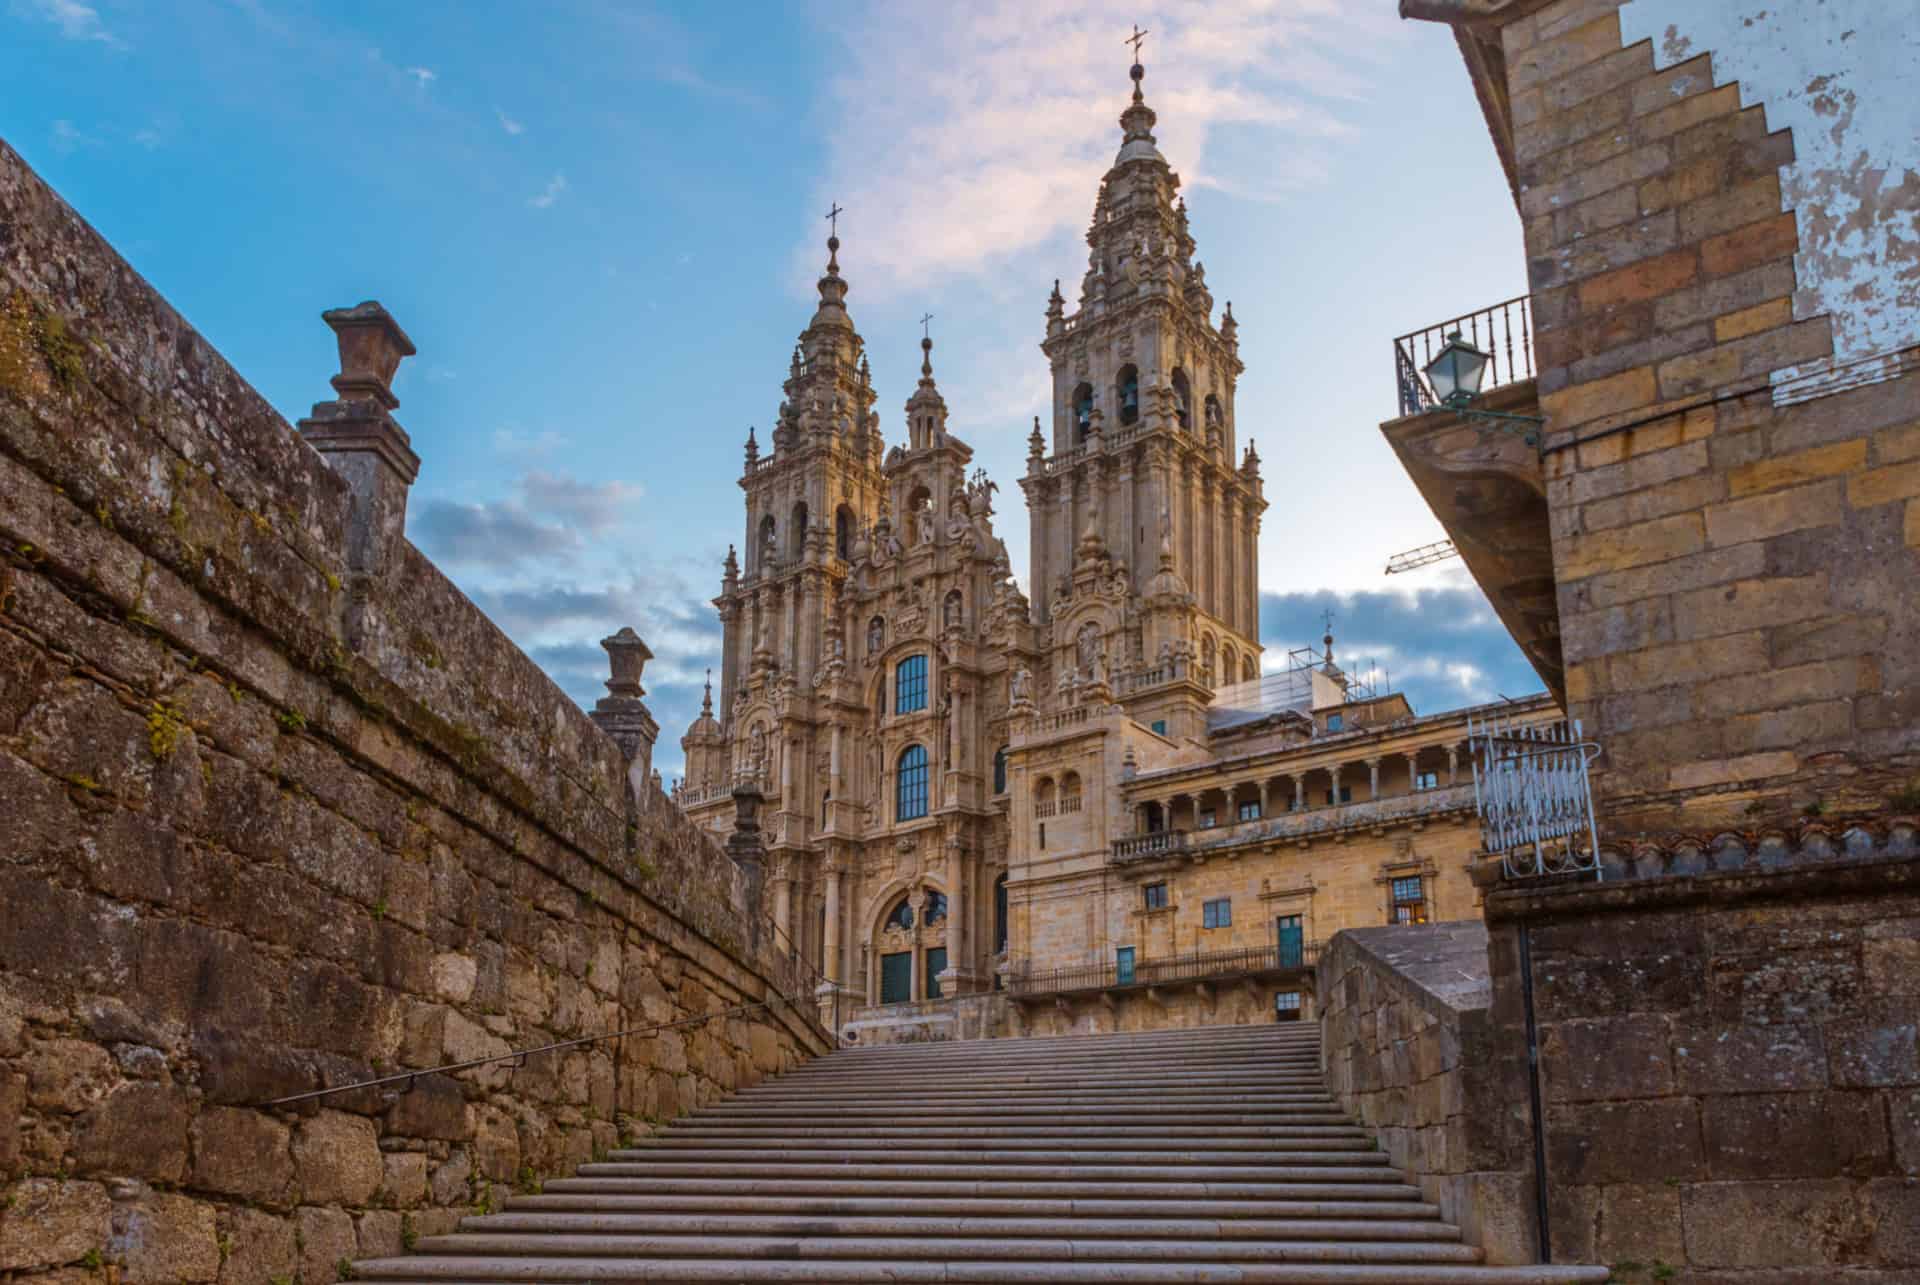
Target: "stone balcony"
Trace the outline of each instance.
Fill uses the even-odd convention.
[[[1189,830],[1161,831],[1116,839],[1111,843],[1110,863],[1120,865],[1179,857],[1202,857],[1218,851],[1259,843],[1297,841],[1344,831],[1404,824],[1443,814],[1472,810],[1476,803],[1471,783],[1434,788],[1385,798],[1292,811],[1251,820]]]
[[[1006,976],[1006,993],[1014,1003],[1098,993],[1116,997],[1131,991],[1151,992],[1185,987],[1264,982],[1283,977],[1309,978],[1321,952],[1320,942],[1298,942],[1210,952],[1198,952],[1137,960],[1127,964],[1112,960],[1099,964],[1044,970],[1022,966]]]

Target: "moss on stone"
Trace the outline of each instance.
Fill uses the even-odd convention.
[[[163,762],[170,758],[177,750],[181,734],[186,730],[186,725],[165,702],[157,701],[152,704],[146,719],[149,735],[149,748],[155,759]]]

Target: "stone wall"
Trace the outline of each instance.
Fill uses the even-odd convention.
[[[1829,848],[1779,865],[1541,891],[1497,890],[1488,896],[1495,1043],[1503,1049],[1526,1047],[1526,1020],[1521,937],[1525,933],[1538,1044],[1553,1260],[1611,1264],[1621,1282],[1672,1281],[1679,1285],[1811,1285],[1840,1280],[1891,1284],[1920,1278],[1920,853],[1910,822],[1850,859]]]
[[[1524,1091],[1524,1046],[1499,1039],[1491,1026],[1486,927],[1476,921],[1350,930],[1336,934],[1318,964],[1323,1058],[1330,1090],[1342,1107],[1374,1131],[1394,1162],[1416,1178],[1426,1198],[1439,1204],[1444,1218],[1460,1224],[1468,1241],[1484,1248],[1493,1264],[1538,1262],[1528,1104]]]
[[[79,1281],[114,1263],[126,1282],[331,1282],[342,1258],[389,1252],[664,1118],[824,1047],[808,1017],[783,1007],[551,1054],[289,1110],[263,1104],[301,1090],[721,1010],[801,988],[758,933],[741,871],[665,802],[643,768],[576,707],[397,532],[379,557],[365,557],[364,487],[326,462],[3,144],[0,148],[0,906],[0,1280]]]
[[[1794,5],[1724,0],[1518,0],[1483,5],[1487,63],[1501,70],[1516,184],[1532,287],[1544,464],[1568,707],[1606,751],[1597,785],[1615,834],[1698,833],[1759,816],[1872,811],[1920,783],[1920,469],[1920,237],[1920,114],[1898,73],[1920,50],[1910,12],[1870,0]]]

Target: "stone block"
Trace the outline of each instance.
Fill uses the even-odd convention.
[[[112,1236],[108,1256],[123,1265],[122,1279],[129,1285],[195,1285],[216,1280],[222,1263],[217,1234],[215,1206],[172,1193],[143,1191],[136,1200],[116,1201],[112,1213]]]
[[[1717,276],[1743,271],[1766,261],[1791,257],[1798,249],[1798,233],[1794,213],[1776,213],[1768,218],[1713,236],[1702,242],[1700,252],[1702,269],[1706,274]]]
[[[1790,300],[1782,298],[1771,300],[1716,318],[1713,327],[1713,337],[1716,342],[1725,343],[1790,324],[1792,320],[1792,309]]]
[[[243,1108],[215,1107],[203,1110],[192,1123],[192,1184],[199,1189],[267,1204],[278,1204],[286,1199],[293,1176],[290,1129],[275,1118]]]
[[[20,1119],[24,1111],[26,1098],[24,1077],[14,1072],[0,1070],[0,1184],[10,1180],[15,1174],[21,1163]]]
[[[1638,568],[1597,576],[1574,586],[1562,586],[1562,593],[1596,609],[1670,593],[1759,576],[1766,569],[1766,554],[1763,546],[1755,544],[1708,551],[1645,568]]]
[[[85,1111],[97,1104],[109,1093],[119,1077],[110,1054],[97,1044],[85,1040],[58,1038],[32,1043],[24,1060],[29,1103],[40,1110],[68,1113]]]
[[[91,1251],[105,1252],[111,1232],[111,1204],[105,1190],[97,1183],[35,1177],[24,1180],[9,1190],[6,1207],[0,1211],[0,1271],[31,1271],[77,1262]]]
[[[1568,539],[1556,553],[1557,572],[1562,581],[1574,581],[1590,576],[1663,562],[1698,552],[1706,546],[1706,529],[1699,513],[1687,513],[1604,531],[1585,534]]]
[[[1680,1187],[1664,1183],[1652,1184],[1616,1184],[1599,1190],[1599,1212],[1592,1241],[1592,1260],[1611,1264],[1625,1261],[1683,1263],[1686,1258]]]
[[[389,1152],[382,1155],[383,1173],[381,1189],[390,1203],[401,1207],[410,1208],[424,1201],[428,1191],[430,1159],[426,1154],[419,1152]]]
[[[360,1214],[355,1218],[356,1253],[359,1258],[369,1258],[397,1256],[405,1252],[405,1225],[401,1213],[385,1210],[372,1210]]]
[[[1706,1176],[1697,1102],[1689,1098],[1671,1098],[1654,1101],[1581,1103],[1549,1108],[1546,1131],[1549,1170],[1554,1184],[1662,1183],[1669,1179],[1694,1182]]]
[[[1674,1040],[1674,1064],[1678,1091],[1701,1095],[1782,1093],[1794,1090],[1820,1090],[1828,1085],[1827,1055],[1820,1026],[1814,1023],[1708,1027],[1681,1033]]]
[[[1715,473],[1702,473],[1586,504],[1578,513],[1582,527],[1590,532],[1644,523],[1677,514],[1695,511],[1726,497],[1724,478]]]
[[[456,1150],[444,1161],[433,1168],[430,1180],[430,1193],[433,1203],[439,1205],[455,1205],[467,1199],[473,1172],[472,1162],[466,1150]]]
[[[1649,405],[1656,400],[1657,390],[1653,368],[1644,367],[1567,388],[1541,397],[1543,412],[1557,429],[1573,428],[1606,415]]]
[[[1560,34],[1555,38],[1534,43],[1508,65],[1508,82],[1511,92],[1518,92],[1557,78],[1591,62],[1618,52],[1622,48],[1618,12],[1608,12],[1583,25]]]
[[[1706,509],[1707,538],[1713,546],[1719,547],[1765,539],[1794,531],[1827,525],[1840,521],[1843,516],[1841,485],[1837,478],[1731,501]]]
[[[301,1207],[293,1215],[299,1254],[299,1285],[329,1285],[342,1279],[341,1265],[352,1260],[357,1253],[358,1241],[352,1217],[345,1211],[331,1208]]]
[[[1782,205],[1778,174],[1768,173],[1681,206],[1678,211],[1678,223],[1681,241],[1697,242],[1779,217]]]
[[[178,1184],[185,1179],[189,1157],[188,1134],[192,1104],[185,1091],[171,1085],[141,1082],[123,1083],[82,1118],[75,1132],[73,1162],[80,1174],[140,1178],[148,1181]]]
[[[1920,1085],[1920,1007],[1908,1000],[1882,1014],[1833,1022],[1826,1027],[1830,1080],[1835,1087],[1891,1087]]]
[[[1911,460],[1874,469],[1849,478],[1847,484],[1847,502],[1854,508],[1868,507],[1920,497],[1920,460]]]
[[[1781,455],[1767,457],[1733,471],[1729,478],[1730,497],[1738,498],[1853,472],[1865,465],[1868,443],[1863,437]]]
[[[1660,1015],[1643,1015],[1564,1021],[1550,1025],[1541,1034],[1542,1091],[1547,1102],[1573,1102],[1661,1097],[1674,1091],[1668,1019]]]
[[[1613,656],[1607,664],[1608,686],[1615,691],[1632,691],[1668,687],[1682,683],[1696,683],[1716,676],[1752,672],[1766,668],[1770,662],[1764,633],[1755,631],[1651,647]]]
[[[1715,1182],[1685,1188],[1682,1198],[1689,1262],[1696,1268],[1724,1267],[1775,1272],[1790,1267],[1838,1265],[1854,1259],[1870,1234],[1869,1212],[1858,1198],[1858,1185],[1846,1179]]]
[[[1829,613],[1815,618],[1781,625],[1772,629],[1772,648],[1775,664],[1792,666],[1830,658],[1879,654],[1884,644],[1888,626],[1887,616],[1880,614],[1839,615]]]
[[[308,1204],[339,1204],[356,1207],[366,1204],[380,1188],[385,1172],[376,1127],[371,1120],[333,1110],[325,1110],[301,1122],[293,1141],[293,1160],[301,1201]]]
[[[1888,1097],[1889,1118],[1895,1170],[1912,1178],[1920,1178],[1920,1090],[1897,1090]]]
[[[1863,684],[1860,661],[1852,657],[1778,668],[1762,675],[1749,675],[1713,680],[1694,690],[1692,694],[1693,709],[1703,717],[1719,717],[1820,701],[1853,697],[1862,686],[1878,686],[1873,682]]]
[[[1785,746],[1798,746],[1804,754],[1814,752],[1816,747],[1829,748],[1845,742],[1853,732],[1852,703],[1845,698],[1821,702],[1804,704],[1781,710],[1764,711],[1727,718],[1721,725],[1722,744],[1726,752],[1739,753]]]
[[[1709,998],[1715,1018],[1723,1025],[1803,1024],[1827,1021],[1835,1013],[1848,1011],[1863,996],[1864,976],[1857,949],[1842,944],[1800,949],[1770,949],[1748,953],[1723,952],[1716,957],[1709,979]],[[1836,1041],[1844,1028],[1828,1025],[1825,1033],[1831,1074],[1842,1055]],[[1836,1075],[1830,1081],[1838,1087],[1846,1084]]]
[[[258,1285],[281,1278],[291,1279],[298,1270],[298,1252],[293,1221],[245,1207],[233,1207],[222,1214],[228,1251],[218,1275],[219,1285]]]
[[[1719,1095],[1702,1100],[1706,1160],[1711,1179],[1864,1177],[1890,1172],[1891,1150],[1881,1097],[1865,1092],[1815,1092],[1811,1093]]]

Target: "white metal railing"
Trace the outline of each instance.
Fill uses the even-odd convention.
[[[1579,721],[1535,725],[1493,717],[1477,724],[1469,717],[1468,732],[1472,749],[1475,801],[1482,825],[1482,846],[1488,854],[1500,856],[1508,876],[1519,878],[1590,872],[1601,877],[1588,769],[1600,746],[1584,739]]]

